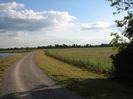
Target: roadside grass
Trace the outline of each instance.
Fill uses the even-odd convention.
[[[45,50],[46,54],[46,55],[50,56],[67,63],[70,64],[77,66],[78,66],[82,67],[87,68],[92,71],[101,73],[110,73],[112,69],[112,62],[110,56],[115,53],[117,52],[115,51],[110,47],[98,47],[96,48],[76,48],[60,49],[49,49]]]
[[[47,57],[43,51],[37,51],[34,53],[34,57],[36,62],[38,66],[54,80],[63,87],[67,88],[74,91],[75,92],[84,97],[88,99],[133,99],[133,92],[132,88],[128,88],[125,86],[121,85],[118,83],[108,79],[105,75],[101,74],[98,74],[90,72],[84,69],[82,69],[78,67],[73,66],[48,56]]]
[[[22,53],[31,51],[33,50],[27,50],[23,49],[17,50],[8,50],[2,49],[1,48],[0,53]]]
[[[25,52],[25,50],[0,50],[0,53],[20,53]]]
[[[18,55],[16,52],[16,55],[4,57],[0,57],[0,88],[1,86],[1,81],[4,73],[7,68],[16,61],[20,59],[20,57],[21,59],[24,54],[20,53],[22,54],[19,53]]]

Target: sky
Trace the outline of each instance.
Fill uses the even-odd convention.
[[[76,44],[94,44],[109,43],[111,40],[110,32],[118,32],[119,30],[116,26],[115,22],[113,22],[117,19],[121,19],[124,15],[113,15],[113,12],[117,10],[113,8],[112,8],[107,0],[0,0],[0,48],[19,47],[27,47],[27,46],[31,47],[51,45],[58,44],[69,44],[67,45]]]

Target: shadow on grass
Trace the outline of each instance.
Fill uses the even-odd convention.
[[[118,84],[118,83],[108,79],[88,79],[84,80],[74,79],[70,79],[63,82],[64,83],[66,84],[65,87],[72,90],[76,92],[82,96],[87,98],[88,99],[133,99],[133,90],[131,88],[127,88],[127,86],[125,86]]]

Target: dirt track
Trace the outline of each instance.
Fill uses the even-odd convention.
[[[61,87],[56,85],[54,81],[50,79],[47,75],[38,68],[35,63],[33,57],[33,53],[29,53],[25,56],[19,61],[10,67],[5,74],[3,81],[2,87],[2,95],[0,99],[83,99],[78,95],[66,89],[62,88]]]

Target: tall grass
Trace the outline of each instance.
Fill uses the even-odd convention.
[[[111,48],[109,47],[100,48],[100,47],[98,48],[80,48],[64,49],[51,49],[45,50],[46,55],[50,56],[62,61],[73,65],[78,66],[89,69],[89,70],[99,73],[110,73],[112,69],[112,62],[110,56],[116,52]]]

